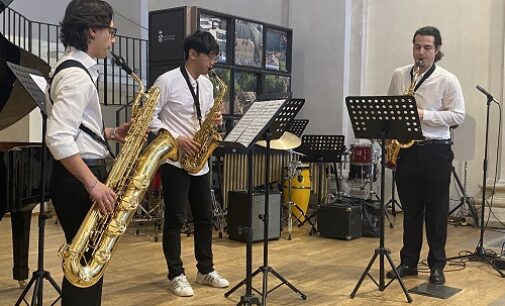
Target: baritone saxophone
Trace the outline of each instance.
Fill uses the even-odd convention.
[[[120,238],[125,231],[145,193],[153,176],[161,163],[169,159],[176,161],[178,157],[178,144],[169,132],[162,130],[156,138],[143,150],[146,139],[145,135],[152,118],[155,107],[160,95],[160,88],[152,87],[146,92],[141,80],[125,62],[123,58],[111,53],[115,63],[128,73],[136,83],[138,87],[132,107],[132,116],[133,122],[127,134],[126,139],[116,160],[108,175],[105,185],[114,191],[116,195],[116,201],[112,214],[106,215],[101,213],[95,201],[81,225],[71,244],[64,244],[60,249],[59,253],[62,259],[63,270],[67,280],[75,286],[84,288],[94,285],[102,276],[108,264]]]

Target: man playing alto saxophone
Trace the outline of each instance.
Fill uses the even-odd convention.
[[[106,176],[105,157],[109,154],[105,140],[113,139],[123,142],[131,123],[124,124],[116,128],[104,128],[103,124],[98,92],[96,86],[98,71],[97,58],[106,58],[109,50],[114,42],[116,30],[113,23],[113,10],[107,2],[96,0],[73,0],[68,5],[63,19],[60,24],[61,28],[60,38],[66,49],[66,53],[56,64],[50,74],[52,79],[46,98],[49,111],[46,138],[47,145],[55,160],[50,189],[53,204],[64,232],[67,243],[71,243],[94,200],[104,214],[112,211],[116,196],[113,191],[102,183]],[[62,288],[62,305],[101,305],[102,279],[92,286],[87,288],[75,287],[64,277]],[[70,61],[79,64],[62,69]]]
[[[193,296],[193,290],[185,275],[181,254],[181,244],[180,231],[185,220],[186,205],[189,200],[192,212],[194,227],[194,245],[198,271],[196,282],[208,286],[223,288],[228,286],[229,282],[213,269],[212,238],[212,210],[209,168],[207,164],[201,170],[194,174],[188,173],[182,166],[180,162],[183,154],[196,155],[200,148],[200,144],[192,139],[214,103],[213,92],[213,85],[206,76],[214,64],[219,51],[219,47],[213,36],[207,32],[197,31],[184,40],[185,65],[164,73],[156,80],[154,86],[161,88],[161,96],[154,112],[150,130],[156,132],[162,129],[168,130],[178,143],[181,150],[179,161],[175,162],[169,161],[160,167],[162,180],[165,206],[163,237],[163,249],[168,268],[169,288],[176,296]],[[221,124],[222,118],[220,112],[214,122],[216,125]]]
[[[449,188],[453,156],[450,137],[450,126],[462,124],[465,116],[465,109],[462,89],[456,76],[434,63],[441,59],[443,55],[440,49],[442,42],[439,30],[435,27],[427,26],[417,30],[413,37],[413,58],[419,69],[418,79],[414,79],[414,66],[410,65],[397,69],[393,74],[388,93],[390,95],[403,95],[411,84],[415,84],[413,90],[417,105],[424,141],[418,141],[410,148],[400,150],[396,173],[396,179],[399,197],[404,211],[403,232],[403,247],[400,253],[401,263],[397,268],[401,277],[418,274],[417,268],[423,239],[423,219],[426,220],[426,233],[429,246],[428,263],[430,270],[429,282],[438,286],[446,283],[443,271],[446,261],[445,247],[447,234],[447,221],[449,206]],[[390,278],[394,278],[395,274],[391,271],[386,275]]]

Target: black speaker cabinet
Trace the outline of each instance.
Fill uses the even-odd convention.
[[[321,205],[318,211],[318,215],[317,224],[320,236],[340,239],[349,240],[363,236],[362,235],[362,206],[355,205],[335,204],[327,204],[325,205]]]
[[[249,212],[248,193],[244,191],[229,191],[228,196],[228,210],[227,214],[228,234],[230,239],[238,241],[247,242],[247,234],[242,229],[247,226],[249,218]],[[252,205],[253,215],[252,222],[253,242],[263,241],[264,231],[264,223],[258,216],[263,215],[265,211],[265,193],[253,193]],[[269,220],[268,239],[279,239],[280,235],[280,230],[281,208],[280,204],[281,194],[278,192],[270,192],[269,193]]]

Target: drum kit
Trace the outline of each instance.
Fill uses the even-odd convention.
[[[286,131],[280,138],[270,142],[271,149],[287,151],[288,155],[287,166],[284,167],[284,174],[282,184],[282,193],[283,207],[287,207],[287,219],[282,221],[287,223],[288,231],[288,239],[291,240],[293,222],[294,223],[298,222],[301,226],[307,219],[307,212],[310,200],[312,178],[310,172],[310,164],[299,162],[299,157],[304,156],[304,154],[294,151],[302,142],[300,138],[294,134]],[[378,163],[380,158],[378,150],[375,148],[373,143],[360,143],[356,144],[351,144],[349,150],[343,154],[343,164],[349,163],[348,181],[359,184],[371,184],[377,180]],[[259,141],[255,144],[266,148],[266,141]],[[337,180],[342,180],[343,175],[335,175]],[[367,198],[372,191],[362,196]],[[342,193],[339,189],[337,193]],[[341,165],[340,172],[342,173]]]
[[[361,182],[371,181],[375,182],[377,179],[377,164],[379,156],[379,152],[374,149],[373,143],[361,143],[357,144],[350,144],[350,163],[349,174],[348,179],[352,181],[354,180],[363,181]]]
[[[281,137],[270,142],[270,149],[288,151],[288,162],[284,170],[285,175],[283,179],[283,206],[287,207],[288,211],[287,223],[288,227],[288,239],[291,240],[292,228],[293,222],[302,222],[305,220],[310,198],[311,185],[310,168],[309,164],[302,164],[299,160],[295,159],[295,155],[301,156],[305,155],[293,150],[301,145],[301,139],[293,133],[285,131]],[[260,146],[266,147],[266,142],[262,140],[255,143]]]

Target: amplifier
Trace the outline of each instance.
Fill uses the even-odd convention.
[[[229,239],[238,241],[247,242],[247,233],[242,229],[248,225],[250,208],[249,210],[248,193],[243,191],[229,191],[228,196],[227,226]],[[253,192],[252,207],[253,213],[252,220],[253,242],[263,241],[264,237],[264,223],[258,216],[263,215],[265,211],[265,194],[262,192]],[[281,226],[281,211],[280,200],[281,196],[280,192],[269,191],[269,218],[268,239],[279,239]]]
[[[362,206],[359,206],[334,203],[334,204],[320,205],[318,212],[317,226],[320,233],[320,236],[334,238],[348,240],[354,239],[362,236]]]

